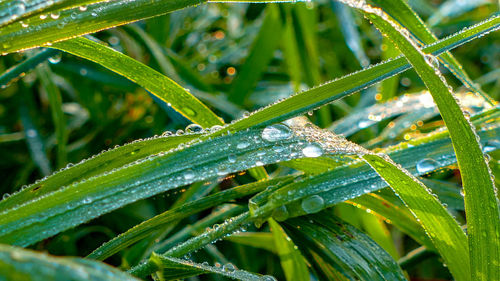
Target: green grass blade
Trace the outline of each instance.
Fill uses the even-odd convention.
[[[384,179],[403,201],[411,211],[425,230],[435,246],[445,261],[450,271],[456,280],[470,280],[469,254],[468,251],[467,238],[465,234],[457,223],[442,205],[423,184],[401,167],[399,167],[391,160],[382,156],[371,154],[362,156],[379,175]]]
[[[229,95],[229,100],[237,104],[243,104],[246,98],[254,89],[258,81],[262,74],[266,69],[274,54],[274,52],[279,43],[282,32],[282,23],[278,8],[278,6],[268,5],[265,12],[265,17],[258,34],[249,52],[249,54],[234,81]]]
[[[296,248],[296,246],[279,224],[272,219],[269,219],[268,221],[274,240],[276,246],[276,250],[280,258],[281,264],[286,276],[286,280],[291,281],[295,280],[300,281],[309,281],[310,277],[308,269],[304,258]]]
[[[6,87],[14,80],[34,68],[41,63],[45,61],[49,58],[58,54],[59,51],[51,49],[45,49],[37,54],[10,68],[0,75],[0,88],[2,89]]]
[[[327,264],[333,267],[339,272],[350,280],[406,280],[402,271],[392,257],[370,238],[352,226],[346,223],[341,221],[330,213],[325,212],[317,215],[312,215],[288,220],[283,224],[287,233],[291,236],[292,240],[296,243],[301,251],[314,266],[321,266],[319,263]]]
[[[49,100],[51,112],[52,120],[54,124],[57,143],[57,167],[61,168],[66,165],[67,161],[67,150],[66,145],[68,137],[66,130],[66,118],[63,111],[62,106],[62,97],[59,89],[52,80],[52,73],[50,69],[47,65],[42,65],[37,68],[37,75],[39,78],[43,87],[47,93]]]
[[[188,119],[204,127],[224,124],[219,117],[218,117],[202,103],[188,92],[182,87],[167,77],[139,62],[110,48],[86,38],[81,37],[53,44],[51,47],[76,55],[95,62],[117,73],[126,77],[132,81],[137,83],[168,104],[174,109]]]
[[[181,136],[159,137],[149,139],[137,142],[133,142],[108,151],[105,151],[89,159],[82,161],[75,165],[71,165],[64,169],[26,187],[11,196],[6,200],[0,201],[0,210],[7,210],[27,202],[37,199],[71,184],[108,172],[148,156],[157,154],[163,151],[168,151],[178,146],[179,144],[191,141],[200,136],[197,134],[186,134]]]
[[[221,192],[209,196],[180,206],[176,208],[169,210],[142,223],[122,234],[117,236],[91,253],[88,258],[103,260],[136,242],[141,240],[167,225],[193,214],[215,206],[220,205],[231,200],[239,198],[261,191],[270,185],[278,184],[283,181],[286,182],[288,180],[281,178],[265,181],[261,181],[237,187]]]
[[[0,241],[21,245],[28,245],[125,205],[186,184],[225,176],[231,173],[251,168],[296,158],[308,157],[303,150],[321,141],[340,145],[346,141],[340,138],[333,140],[324,135],[308,140],[311,132],[303,131],[298,127],[284,129],[282,124],[284,134],[280,134],[280,139],[271,139],[266,137],[268,131],[276,130],[272,128],[245,131],[197,143],[186,144],[170,152],[162,152],[87,179],[67,185],[45,195],[30,201],[22,201],[20,205],[2,211],[0,218]],[[336,148],[338,153],[349,153],[349,146]],[[334,152],[328,147],[324,147],[326,151]],[[281,153],[275,153],[278,148]]]
[[[161,270],[155,274],[159,280],[176,280],[208,273],[213,273],[222,276],[228,277],[232,279],[246,281],[261,281],[264,279],[261,275],[238,269],[233,265],[229,263],[224,265],[221,267],[195,263],[189,260],[180,259],[176,258],[153,254],[151,259]]]
[[[104,0],[63,0],[41,1],[26,1],[8,0],[4,0],[0,5],[0,27],[15,21],[18,22],[23,19],[29,16],[36,15],[43,13],[48,13],[55,10],[63,8],[66,9],[73,7],[82,6],[93,3],[104,2]]]
[[[457,162],[461,172],[461,176],[465,193],[465,204],[467,217],[470,257],[471,280],[481,279],[486,280],[500,275],[500,221],[499,210],[495,193],[496,189],[488,166],[480,145],[478,138],[455,99],[446,82],[432,61],[436,59],[431,55],[425,55],[411,39],[404,34],[404,30],[389,18],[382,10],[371,7],[365,5],[364,10],[370,19],[381,32],[390,39],[407,58],[430,91],[444,121],[450,132],[451,138],[457,158]],[[454,274],[455,279],[464,278],[469,281],[469,276],[458,275]],[[457,266],[463,269],[464,265]]]
[[[166,1],[160,0],[138,0],[134,1],[124,0],[106,1],[99,3],[87,5],[85,10],[83,11],[78,7],[53,11],[53,13],[60,15],[55,19],[48,17],[42,19],[38,16],[34,15],[23,20],[24,24],[29,26],[25,28],[20,24],[13,23],[0,28],[0,53],[4,54],[57,42],[78,36],[125,24],[143,19],[168,13],[180,9],[200,4],[199,0]]]
[[[125,281],[127,280],[134,281],[140,280],[128,274],[110,266],[100,262],[79,258],[63,257],[56,257],[45,254],[6,245],[0,245],[0,280],[31,280],[35,281],[52,280],[67,280],[82,281],[86,280],[107,281]]]

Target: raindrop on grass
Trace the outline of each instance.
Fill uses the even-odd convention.
[[[194,172],[191,170],[189,169],[185,171],[183,175],[184,179],[186,180],[190,180],[194,178],[195,176]]]
[[[416,169],[419,174],[423,174],[428,173],[435,170],[440,167],[439,163],[435,160],[428,158],[427,158],[420,160],[416,165]]]
[[[275,124],[265,128],[262,132],[262,138],[267,141],[270,142],[274,142],[282,140],[288,139],[292,136],[293,132],[292,131],[288,126],[281,124]]]
[[[304,211],[309,214],[315,213],[318,212],[323,209],[325,205],[324,200],[321,196],[317,195],[312,195],[302,200],[301,206]]]
[[[269,275],[264,275],[266,276],[262,276],[261,279],[263,281],[276,281],[278,280],[274,277]]]
[[[60,53],[58,54],[57,54],[54,56],[49,58],[48,61],[52,64],[56,64],[60,62],[61,62],[62,56]]]
[[[243,141],[239,143],[238,143],[236,147],[239,149],[244,149],[248,147],[249,145],[250,147],[250,143]]]
[[[236,268],[233,264],[229,263],[228,263],[224,265],[223,268],[224,271],[230,273],[234,272],[236,269]]]
[[[308,157],[312,157],[312,158],[321,156],[323,154],[323,150],[321,146],[313,143],[314,144],[310,144],[303,148],[302,152],[304,156]]]
[[[436,56],[435,56],[431,54],[427,54],[425,57],[426,61],[434,67],[437,68],[439,68],[440,64],[439,65],[439,61]]]
[[[203,127],[199,126],[201,125],[195,124],[191,124],[186,127],[185,131],[189,133],[198,133],[203,131]]]
[[[272,216],[276,221],[282,221],[286,220],[289,216],[288,210],[287,209],[284,205],[277,208],[273,211]]]

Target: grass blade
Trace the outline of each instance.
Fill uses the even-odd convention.
[[[106,1],[89,5],[83,11],[78,7],[53,11],[52,13],[60,15],[55,19],[51,17],[40,18],[34,15],[23,20],[24,24],[29,27],[26,28],[19,24],[10,24],[0,28],[0,53],[5,54],[40,46],[99,31],[105,29],[129,23],[143,19],[168,13],[180,9],[200,4],[199,0],[166,1],[160,0],[138,0],[134,1],[124,0],[115,0],[113,1]]]
[[[168,104],[174,109],[188,119],[204,127],[224,124],[219,117],[218,117],[202,103],[188,92],[182,87],[167,77],[139,62],[108,47],[88,39],[81,37],[53,44],[53,47],[95,62],[117,73],[126,77],[132,81],[137,83]]]
[[[484,278],[489,279],[500,275],[500,267],[496,266],[500,263],[500,221],[499,210],[495,193],[496,191],[491,173],[484,157],[478,138],[455,99],[446,82],[432,61],[436,59],[431,55],[425,55],[419,48],[405,33],[403,29],[394,22],[382,10],[364,5],[363,10],[379,30],[389,38],[406,57],[413,66],[429,90],[449,131],[456,155],[465,193],[465,204],[467,217],[470,254],[471,279],[475,280]],[[454,278],[468,280],[470,275],[456,275],[458,271],[454,274]],[[456,264],[460,269],[465,266]]]
[[[78,258],[71,258],[67,257],[63,258],[50,256],[45,254],[6,245],[0,245],[0,277],[3,280],[31,280],[35,281],[52,280],[69,280],[82,281],[87,280],[106,281],[137,281],[139,280],[117,269],[100,262]]]
[[[287,220],[284,224],[285,229],[292,239],[298,246],[302,253],[307,256],[310,262],[315,261],[315,266],[317,267],[329,265],[346,277],[351,280],[406,280],[401,270],[393,258],[377,244],[367,236],[352,226],[335,218],[331,213],[325,213]]]
[[[436,248],[440,253],[447,265],[456,280],[470,280],[469,254],[468,251],[467,238],[465,234],[457,223],[438,200],[434,198],[430,190],[414,177],[401,167],[399,167],[388,158],[372,154],[362,156],[379,175],[384,179],[403,201],[411,211],[425,230]]]

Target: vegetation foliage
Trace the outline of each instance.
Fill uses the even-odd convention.
[[[0,143],[2,176],[0,208],[0,280],[290,280],[500,280],[500,214],[497,188],[500,169],[500,107],[500,63],[498,3],[491,1],[437,0],[353,0],[298,2],[293,1],[91,0],[0,0]]]

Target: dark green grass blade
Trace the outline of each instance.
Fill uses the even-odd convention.
[[[107,281],[114,281],[139,280],[128,274],[117,269],[100,262],[79,258],[63,257],[65,258],[50,256],[46,254],[23,249],[6,245],[0,245],[0,280],[30,280],[35,281],[58,280],[67,280],[82,281],[86,280]]]
[[[275,49],[280,41],[282,26],[280,14],[277,6],[269,5],[266,9],[266,14],[260,30],[249,52],[249,54],[234,81],[229,95],[229,100],[237,104],[243,104],[246,98],[254,89],[263,72],[265,71],[274,54]]]
[[[176,208],[169,210],[146,221],[138,225],[124,233],[114,238],[97,249],[88,256],[88,258],[103,260],[112,255],[138,241],[147,237],[153,233],[169,224],[191,215],[212,207],[220,205],[226,202],[252,194],[261,191],[270,185],[278,184],[289,181],[285,178],[278,178],[272,180],[262,181],[237,187],[211,195],[207,197],[182,205]]]
[[[406,280],[400,268],[390,255],[366,235],[352,226],[336,218],[331,214],[326,212],[317,215],[313,215],[287,220],[284,224],[286,232],[290,235],[292,239],[298,246],[302,253],[306,255],[311,263],[315,260],[314,256],[318,256],[328,264],[332,266],[350,280]]]

